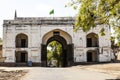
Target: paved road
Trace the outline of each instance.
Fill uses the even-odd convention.
[[[29,68],[29,73],[24,76],[22,80],[108,80],[115,79],[115,77],[104,73],[101,73],[92,71],[84,70],[76,68],[46,68],[36,67],[32,67],[34,68]]]

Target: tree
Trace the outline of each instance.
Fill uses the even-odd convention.
[[[113,40],[116,40],[117,38],[118,44],[116,44],[120,46],[119,42],[120,44],[120,0],[71,0],[71,2],[69,2],[67,6],[71,6],[75,9],[79,8],[79,9],[76,19],[74,31],[76,31],[80,28],[84,29],[82,30],[86,32],[90,30],[92,26],[93,27],[96,27],[96,24],[108,24],[113,30],[114,28],[114,34],[113,32],[115,39]],[[105,35],[104,30],[104,28],[102,28],[100,32],[101,35]]]
[[[75,10],[78,9],[79,9],[76,19],[74,31],[76,31],[80,28],[84,31],[86,32],[90,30],[92,28],[96,27],[96,24],[105,24],[109,25],[111,29],[113,29],[114,32],[112,34],[115,36],[111,37],[111,41],[114,42],[115,42],[116,39],[117,43],[118,44],[114,45],[115,43],[112,45],[112,48],[115,56],[116,49],[117,50],[119,50],[120,42],[120,0],[71,0],[71,2],[69,2],[67,6],[72,6]],[[100,32],[100,33],[103,37],[105,34],[104,32],[105,30],[103,27]]]
[[[3,40],[2,42],[2,38],[0,38],[0,44],[2,44]]]
[[[52,48],[49,50],[47,50],[47,57],[49,62],[52,60],[57,60],[57,62],[56,66],[60,67],[58,66],[62,64],[60,64],[61,62],[61,57],[62,49],[62,45],[57,41],[53,41],[49,43],[48,46],[48,47]]]
[[[118,55],[117,54],[120,50],[119,45],[118,47],[115,43],[114,45],[115,42],[113,41],[115,40],[111,41],[111,45],[112,43],[111,47],[114,55],[114,59],[111,61],[117,61],[117,57]],[[114,39],[116,37],[111,37],[111,39]]]

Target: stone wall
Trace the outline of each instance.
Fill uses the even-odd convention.
[[[0,45],[0,57],[2,57],[2,45]]]
[[[36,62],[37,63],[41,63],[41,44],[45,44],[48,39],[49,38],[53,35],[53,31],[59,31],[61,36],[67,41],[67,44],[69,44],[73,43],[74,45],[74,62],[87,62],[87,57],[86,55],[88,50],[97,50],[97,48],[99,52],[98,57],[98,62],[110,61],[111,59],[111,51],[110,53],[111,47],[111,43],[109,39],[110,39],[110,30],[108,25],[97,25],[97,27],[93,28],[89,31],[87,32],[83,32],[82,29],[80,29],[76,32],[73,32],[73,27],[75,20],[75,18],[69,17],[59,17],[49,18],[45,17],[35,18],[22,18],[18,17],[17,19],[13,20],[4,20],[3,29],[3,57],[7,57],[6,58],[5,62],[16,62],[15,52],[18,51],[27,51],[28,55],[28,61]],[[99,47],[94,47],[90,48],[86,47],[86,37],[89,33],[93,33],[98,34]],[[15,44],[16,36],[22,33],[28,36],[28,47],[26,48],[16,48]],[[99,31],[103,28],[105,28],[105,36],[101,36],[99,33]]]

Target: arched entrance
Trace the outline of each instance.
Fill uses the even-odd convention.
[[[44,41],[43,39],[44,43],[46,40],[46,43],[41,44],[41,62],[42,66],[47,67],[48,62],[47,61],[47,46],[50,42],[55,41],[59,42],[62,46],[61,59],[61,63],[62,61],[61,67],[65,67],[73,65],[73,56],[74,58],[73,53],[73,44],[71,43],[67,44],[69,43],[67,41],[70,41],[68,35],[67,33],[66,35],[66,33],[59,30],[55,31],[52,31],[48,33],[48,34],[43,37]],[[68,38],[68,40],[65,39],[67,38],[65,38],[59,34],[63,33],[61,34],[65,33],[63,34],[67,36],[66,37]],[[53,35],[50,35],[51,34]]]
[[[87,51],[87,62],[96,62],[98,57],[97,56],[97,51],[95,50],[91,50]]]
[[[16,63],[27,63],[28,61],[28,53],[25,51],[17,51],[15,55],[16,57]]]
[[[66,40],[62,37],[58,35],[56,36],[54,36],[48,39],[50,40],[47,41],[47,45],[48,44],[53,41],[55,41],[59,42],[62,46],[62,51],[60,56],[61,60],[62,64],[61,62],[61,67],[66,67],[67,65],[67,50],[66,52],[67,48],[67,45]]]
[[[61,43],[57,41],[53,40],[55,41],[50,41],[52,42],[48,43],[47,48],[47,66],[50,67],[60,67],[65,66],[63,64],[63,60],[62,60],[64,56],[62,55],[63,51],[63,47]]]

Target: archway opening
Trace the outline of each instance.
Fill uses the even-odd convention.
[[[16,37],[16,48],[24,48],[28,47],[28,36],[24,34],[18,34]]]
[[[50,41],[52,42],[48,43],[47,48],[47,66],[50,67],[62,67],[62,56],[63,48],[61,43],[57,41],[53,40],[55,41]]]
[[[98,57],[97,56],[97,51],[95,50],[89,50],[87,53],[87,62],[96,62]]]
[[[16,62],[19,63],[27,63],[28,61],[28,53],[25,51],[17,51],[15,55],[16,57]]]
[[[73,59],[74,55],[73,57],[74,52],[73,47],[74,45],[72,43],[72,38],[68,33],[64,31],[59,29],[54,29],[56,30],[53,30],[45,34],[42,39],[41,50],[41,66],[45,67],[49,66],[48,63],[49,65],[47,58],[47,53],[48,55],[47,51],[48,53],[47,48],[47,47],[49,44],[50,43],[53,41],[55,41],[59,42],[62,46],[62,50],[60,56],[60,60],[61,58],[59,65],[57,66],[61,67],[65,67],[73,65],[73,61],[74,63]]]
[[[98,35],[94,33],[91,33],[87,35],[87,47],[98,47],[99,46],[98,39]]]
[[[47,57],[48,57],[49,53],[46,52],[48,52],[47,49],[49,47],[46,47],[54,42],[58,43],[61,47],[60,46],[61,50],[58,51],[59,55],[53,54],[54,57],[52,57],[54,60],[52,60],[53,64],[54,64],[54,62],[57,64],[55,65],[52,65],[51,66],[56,67],[67,67],[68,65],[68,61],[70,64],[70,60],[72,63],[73,57],[72,53],[73,54],[72,51],[72,49],[71,50],[69,49],[70,47],[71,49],[71,45],[67,45],[67,44],[66,40],[62,37],[58,35],[55,35],[51,37],[47,40],[47,44],[46,45],[42,45],[42,47],[41,54],[42,52],[41,58],[42,62],[42,66],[47,66],[47,67],[51,65],[50,64],[51,64]],[[57,59],[55,61],[55,58],[59,57],[57,58],[59,58],[59,63]],[[52,49],[55,49],[55,46],[53,46],[54,48]],[[71,51],[71,53],[69,52],[70,51]],[[56,57],[54,56],[58,56]],[[69,56],[68,54],[69,53]]]
[[[67,52],[67,43],[65,39],[59,35],[55,35],[51,37],[50,37],[47,42],[47,46],[48,44],[53,42],[54,43],[59,44],[59,45],[61,49],[58,53],[60,54],[59,56],[59,60],[60,59],[58,63],[59,65],[56,65],[56,67],[66,67],[67,65],[67,57],[68,59]],[[57,62],[57,59],[56,61],[54,60],[53,62]],[[53,54],[54,55],[57,53]],[[54,47],[55,49],[55,46]],[[47,47],[46,46],[46,48],[47,48]],[[56,48],[57,48],[57,47],[56,46]],[[59,62],[60,62],[61,63],[59,63]]]

